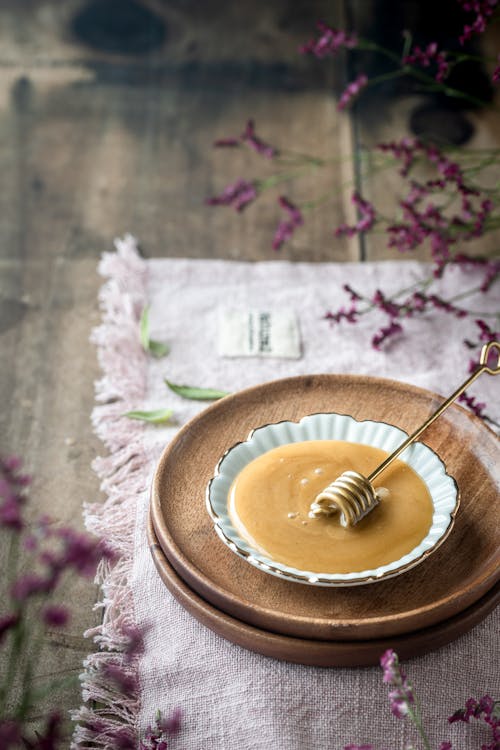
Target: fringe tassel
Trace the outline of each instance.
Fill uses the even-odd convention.
[[[105,676],[106,664],[119,664],[121,671],[133,686],[138,684],[138,657],[126,659],[123,653],[128,644],[127,628],[135,628],[133,600],[129,582],[131,573],[134,538],[133,520],[138,495],[145,490],[147,479],[144,468],[148,464],[142,437],[144,427],[139,423],[121,417],[124,412],[136,406],[144,397],[146,389],[146,356],[140,344],[138,323],[147,299],[147,265],[138,253],[136,240],[130,235],[115,241],[116,253],[104,253],[98,270],[107,280],[100,292],[99,298],[103,323],[92,332],[91,340],[95,343],[103,376],[96,384],[96,406],[92,415],[94,430],[109,451],[109,455],[98,458],[92,463],[107,497],[104,503],[87,504],[84,508],[85,525],[89,531],[109,541],[117,555],[117,562],[101,562],[95,580],[101,587],[102,597],[95,609],[102,609],[102,623],[84,634],[91,637],[99,651],[89,655],[84,664],[84,672],[81,676],[83,705],[71,715],[77,723],[70,747],[80,750],[113,750],[117,747],[134,747],[138,746],[137,721],[139,706],[138,690],[122,690]],[[94,702],[95,709],[87,704]]]

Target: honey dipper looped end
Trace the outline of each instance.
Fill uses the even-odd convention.
[[[366,478],[356,471],[346,471],[317,495],[310,507],[309,516],[313,518],[338,514],[342,526],[349,527],[353,526],[374,509],[379,503],[377,492],[371,483],[380,474],[412,443],[423,433],[425,429],[439,417],[471,384],[478,376],[485,372],[491,375],[500,374],[500,341],[490,341],[482,347],[479,364],[468,379],[413,433]],[[491,351],[497,353],[497,361],[491,366],[487,365]]]

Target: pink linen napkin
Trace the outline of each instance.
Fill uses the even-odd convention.
[[[285,663],[255,654],[229,643],[194,620],[168,592],[155,571],[145,536],[150,478],[160,453],[179,427],[204,407],[199,402],[187,401],[166,390],[164,380],[232,391],[277,378],[315,372],[356,373],[390,377],[447,394],[465,378],[468,363],[461,340],[477,338],[474,323],[442,315],[407,321],[407,340],[378,353],[369,347],[375,322],[368,316],[355,325],[331,325],[323,319],[325,312],[347,302],[341,286],[346,282],[370,295],[379,287],[389,292],[408,286],[429,271],[416,262],[388,262],[357,264],[254,263],[176,259],[141,260],[132,236],[116,242],[117,252],[104,255],[99,270],[107,280],[100,295],[104,322],[93,334],[104,376],[97,385],[97,405],[93,415],[94,426],[110,453],[94,462],[108,497],[106,503],[85,508],[88,528],[111,538],[122,556],[115,568],[102,570],[103,624],[90,633],[101,649],[119,649],[123,641],[123,625],[146,627],[144,654],[128,667],[139,680],[138,697],[126,699],[99,678],[99,664],[109,656],[103,651],[89,656],[83,681],[83,700],[98,699],[139,738],[159,708],[166,716],[178,706],[182,711],[182,729],[169,747],[190,750],[212,749],[337,750],[351,743],[371,743],[377,748],[402,748],[419,742],[410,723],[391,716],[380,669],[322,669]],[[500,695],[500,663],[498,653],[498,613],[494,613],[467,635],[436,652],[411,660],[405,667],[422,700],[424,717],[433,748],[446,738],[462,749],[486,744],[488,735],[463,725],[448,725],[445,719],[471,695]],[[225,358],[218,355],[218,310],[227,306],[238,309],[252,308],[294,311],[299,321],[303,355],[301,359]],[[141,348],[137,323],[144,305],[150,305],[151,337],[169,343],[171,353],[160,361],[146,356]],[[172,407],[176,424],[159,428],[130,421],[121,416],[126,410]],[[484,375],[472,391],[488,402],[491,417],[500,420],[499,385]],[[448,297],[457,291],[460,274],[449,272],[440,292]],[[74,734],[77,747],[92,747],[82,726]],[[88,719],[92,711],[83,708],[79,718]],[[498,310],[498,298],[488,303]]]

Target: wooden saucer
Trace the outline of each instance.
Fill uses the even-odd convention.
[[[333,375],[314,375],[275,381],[234,394],[210,406],[184,427],[165,450],[157,468],[152,488],[151,515],[158,541],[169,562],[188,587],[219,610],[251,626],[276,633],[305,639],[332,641],[363,641],[408,633],[445,622],[480,600],[499,579],[498,527],[494,510],[500,494],[499,445],[497,437],[476,417],[455,404],[425,432],[425,442],[442,457],[450,474],[456,479],[461,493],[461,504],[452,533],[441,547],[415,568],[393,579],[357,587],[321,588],[285,581],[257,570],[231,552],[217,537],[205,507],[205,490],[218,460],[234,443],[246,439],[251,428],[285,419],[297,420],[310,413],[334,411],[359,418],[389,422],[410,431],[421,424],[443,399],[425,390],[394,381],[365,377]]]
[[[266,656],[310,666],[331,667],[356,667],[377,665],[383,652],[389,648],[395,649],[400,658],[405,660],[429,652],[447,644],[466,632],[483,619],[493,610],[500,599],[500,582],[473,605],[459,614],[437,625],[404,635],[360,641],[330,641],[305,639],[275,634],[244,623],[222,612],[201,598],[177,574],[166,558],[157,540],[152,523],[149,518],[148,529],[148,538],[154,562],[160,576],[168,589],[182,606],[201,623],[233,643]]]

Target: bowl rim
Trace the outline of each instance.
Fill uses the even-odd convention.
[[[422,562],[440,547],[451,533],[461,503],[461,494],[455,478],[447,472],[445,463],[435,451],[422,441],[415,441],[408,449],[415,445],[421,445],[436,458],[443,470],[444,476],[452,482],[455,494],[455,505],[451,512],[448,524],[445,530],[431,546],[423,549],[417,557],[398,567],[376,575],[367,575],[367,571],[360,571],[359,575],[347,579],[345,576],[353,574],[317,573],[306,571],[301,572],[283,563],[274,562],[255,549],[255,555],[248,551],[238,543],[242,538],[237,534],[233,536],[228,535],[222,525],[224,521],[213,506],[211,494],[214,483],[222,473],[221,469],[228,455],[238,447],[251,442],[256,432],[285,423],[299,425],[306,419],[317,416],[336,416],[348,418],[357,425],[372,424],[381,424],[406,436],[407,432],[401,428],[382,420],[359,420],[349,414],[338,412],[314,412],[296,420],[286,419],[259,425],[251,430],[245,440],[238,441],[228,448],[218,460],[211,478],[205,488],[205,503],[207,511],[213,522],[217,535],[230,550],[258,569],[277,577],[307,585],[326,587],[356,586],[379,582],[401,575]],[[378,567],[380,568],[399,562],[397,560]],[[400,560],[413,551],[409,551]],[[415,549],[425,540],[422,540]]]

